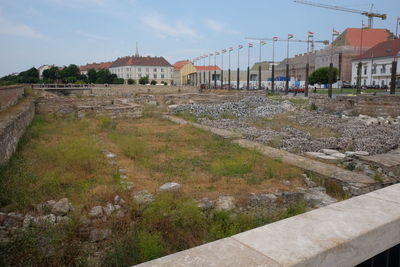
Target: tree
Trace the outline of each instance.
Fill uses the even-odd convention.
[[[47,69],[43,71],[43,79],[46,80],[50,82],[54,82],[54,81],[56,78],[56,74],[59,70],[58,67],[53,66],[49,69]]]
[[[329,67],[321,67],[310,74],[308,81],[310,85],[319,84],[328,84],[329,82]],[[332,83],[333,83],[337,82],[338,70],[337,68],[333,67],[332,70],[333,70],[332,79]]]
[[[70,64],[69,66],[64,68],[62,71],[62,77],[64,78],[71,77],[75,77],[77,78],[80,74],[80,70],[78,66],[74,64]]]
[[[152,80],[150,84],[152,85],[156,85],[157,83],[157,81],[153,80]]]
[[[97,73],[95,69],[89,69],[87,74],[88,76],[88,82],[91,83],[95,83],[97,79]]]
[[[141,77],[139,80],[139,84],[144,85],[149,83],[149,77],[147,76],[143,76],[145,77]]]

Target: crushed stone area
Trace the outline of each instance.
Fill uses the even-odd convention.
[[[316,152],[328,148],[343,151],[366,151],[371,155],[385,153],[397,148],[400,143],[400,129],[399,118],[372,118],[364,115],[356,116],[347,116],[340,113],[330,114],[319,111],[312,111],[297,107],[287,100],[283,101],[275,101],[262,96],[248,96],[237,102],[231,102],[219,104],[190,104],[178,105],[171,110],[174,114],[185,113],[190,113],[198,117],[198,122],[207,126],[233,131],[242,134],[246,139],[274,146],[295,153]],[[305,127],[299,129],[288,125],[283,127],[279,131],[271,129],[266,126],[255,127],[253,121],[260,118],[270,118],[286,112],[291,112],[290,120]],[[326,128],[338,133],[339,136],[319,137],[314,136],[309,132],[303,129],[308,127],[317,128]]]

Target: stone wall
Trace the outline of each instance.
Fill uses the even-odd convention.
[[[171,94],[183,92],[189,93],[190,92],[197,92],[199,88],[191,86],[174,86],[154,85],[156,86],[148,85],[115,85],[103,86],[95,85],[91,91],[85,91],[84,94],[89,94],[94,96],[107,97],[134,97],[138,93],[164,94]]]
[[[5,163],[9,160],[16,149],[19,141],[22,136],[25,132],[26,128],[30,125],[35,113],[35,108],[34,99],[29,98],[22,101],[18,104],[0,113],[0,165]]]
[[[16,85],[18,86],[8,86],[0,87],[0,111],[5,109],[17,103],[18,100],[23,97],[24,93],[24,86]]]
[[[113,118],[122,117],[136,118],[142,116],[143,112],[143,106],[133,103],[133,99],[119,99],[95,97],[42,97],[38,99],[36,106],[36,111],[38,114],[47,113],[62,115],[73,113],[80,117],[84,117],[90,115],[98,116],[101,115],[107,115]]]
[[[400,116],[400,95],[360,95],[358,96],[337,96],[331,99],[326,96],[314,96],[310,97],[311,103],[314,103],[318,108],[322,110],[333,111],[339,112],[340,111],[348,111],[352,112],[356,114],[362,114],[371,116],[376,117],[380,116],[385,117],[389,116],[394,117]]]

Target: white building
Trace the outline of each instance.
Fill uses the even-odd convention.
[[[351,82],[353,86],[357,84],[357,66],[360,61],[362,63],[361,74],[361,86],[369,86],[390,87],[392,62],[396,56],[397,61],[397,65],[396,82],[398,88],[400,85],[400,65],[399,61],[400,53],[399,55],[400,47],[400,39],[393,39],[378,44],[368,50],[362,55],[352,61],[352,78]]]
[[[39,76],[40,79],[43,79],[43,72],[46,70],[52,68],[50,67],[54,67],[51,65],[43,65],[38,68]]]
[[[109,69],[112,74],[116,74],[118,78],[122,78],[126,80],[131,79],[138,81],[141,77],[148,76],[150,81],[154,80],[158,83],[167,82],[165,83],[172,84],[173,74],[174,70],[172,65],[168,61],[162,57],[143,57],[136,55],[134,56],[130,56],[117,59],[109,68]]]

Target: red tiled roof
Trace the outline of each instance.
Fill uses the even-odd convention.
[[[181,60],[183,61],[178,61],[173,65],[174,67],[174,71],[178,71],[179,70],[190,61],[186,60]]]
[[[145,57],[134,57],[136,56],[128,57],[130,56],[126,57],[118,58],[110,67],[110,68],[115,67],[128,66],[132,65],[137,66],[160,66],[171,67],[171,65],[165,58],[161,57],[149,57],[151,56]]]
[[[107,69],[114,63],[112,62],[103,62],[101,63],[97,63],[87,64],[83,66],[80,66],[80,71],[86,71],[90,69],[95,69],[97,71],[101,69]]]
[[[394,39],[383,42],[382,42],[374,46],[368,50],[363,54],[356,59],[367,59],[372,58],[387,57],[391,57],[397,55],[400,51],[400,39]]]
[[[195,66],[195,68],[199,71],[208,71],[206,70],[214,71],[219,70],[221,69],[217,66]]]
[[[386,41],[390,35],[389,31],[385,29],[369,29],[353,28],[350,28],[346,29],[346,45],[352,46],[359,47],[361,43],[361,29],[362,31],[362,46],[365,47],[372,47],[378,43]]]

